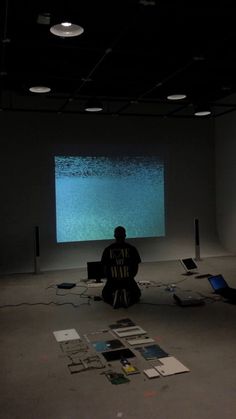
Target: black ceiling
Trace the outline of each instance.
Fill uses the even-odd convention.
[[[212,112],[211,116],[215,117],[236,110],[236,27],[236,4],[232,1],[226,1],[214,6],[207,1],[159,0],[26,0],[1,0],[1,65],[0,69],[1,97],[0,108],[3,110],[48,112],[83,113],[86,101],[90,98],[96,98],[103,102],[104,109],[98,114],[187,117],[192,117],[196,105],[210,106]],[[68,38],[60,38],[50,32],[50,26],[64,21],[70,21],[83,27],[85,32],[78,37]],[[32,85],[43,85],[50,86],[52,92],[45,94],[35,94],[28,91]],[[168,94],[187,94],[187,99],[173,102],[167,99]],[[50,18],[50,25],[37,22],[48,13]]]

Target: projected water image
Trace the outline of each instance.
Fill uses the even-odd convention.
[[[57,242],[68,242],[109,239],[113,238],[113,229],[118,225],[125,226],[128,238],[163,236],[165,232],[164,225],[164,169],[163,164],[157,157],[122,157],[118,158],[102,157],[89,157],[55,156],[55,165],[56,207]]]

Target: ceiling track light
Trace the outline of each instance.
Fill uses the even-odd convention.
[[[209,116],[211,113],[211,111],[207,110],[203,111],[198,111],[194,113],[195,116],[199,116],[200,117],[205,116]]]
[[[48,93],[52,90],[50,89],[52,88],[45,86],[40,85],[42,86],[37,85],[39,86],[33,86],[29,88],[29,90],[30,92],[39,94]]]
[[[84,108],[86,112],[99,112],[103,110],[103,107],[100,101],[96,99],[89,99],[85,105],[85,108]]]
[[[50,32],[56,36],[63,37],[63,38],[70,37],[75,37],[81,35],[84,31],[84,29],[80,26],[72,23],[68,21],[66,21],[55,25],[50,28]]]
[[[196,106],[194,111],[194,115],[198,117],[202,117],[211,115],[211,111],[209,107],[210,106],[204,105],[199,105],[197,106]]]
[[[168,95],[167,98],[169,100],[176,101],[185,99],[187,97],[186,94],[170,94],[172,95]]]

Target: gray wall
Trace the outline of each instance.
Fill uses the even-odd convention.
[[[232,253],[236,253],[236,122],[236,113],[232,113],[216,119],[215,130],[216,158],[216,213],[219,236],[225,248]]]
[[[111,241],[84,242],[69,244],[57,244],[55,233],[55,208],[53,155],[63,152],[92,155],[117,154],[123,153],[132,154],[157,154],[164,151],[166,167],[165,177],[166,181],[166,236],[162,238],[138,239],[130,241],[139,248],[143,262],[190,257],[194,257],[194,218],[198,218],[200,223],[201,252],[203,256],[219,255],[224,251],[217,240],[215,216],[215,183],[214,160],[214,143],[212,121],[207,119],[186,120],[146,118],[108,117],[101,115],[93,116],[16,113],[1,112],[0,116],[1,136],[1,192],[2,200],[0,213],[1,247],[0,263],[2,272],[29,272],[34,270],[34,228],[37,224],[40,228],[41,260],[41,270],[85,267],[87,261],[99,259],[103,248]]]

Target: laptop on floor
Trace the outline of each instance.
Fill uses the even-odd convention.
[[[208,276],[208,281],[209,281],[213,289],[216,294],[220,295],[225,298],[232,301],[232,300],[236,302],[236,289],[229,286],[223,276],[224,275],[219,274],[217,275],[213,275],[209,277]]]

